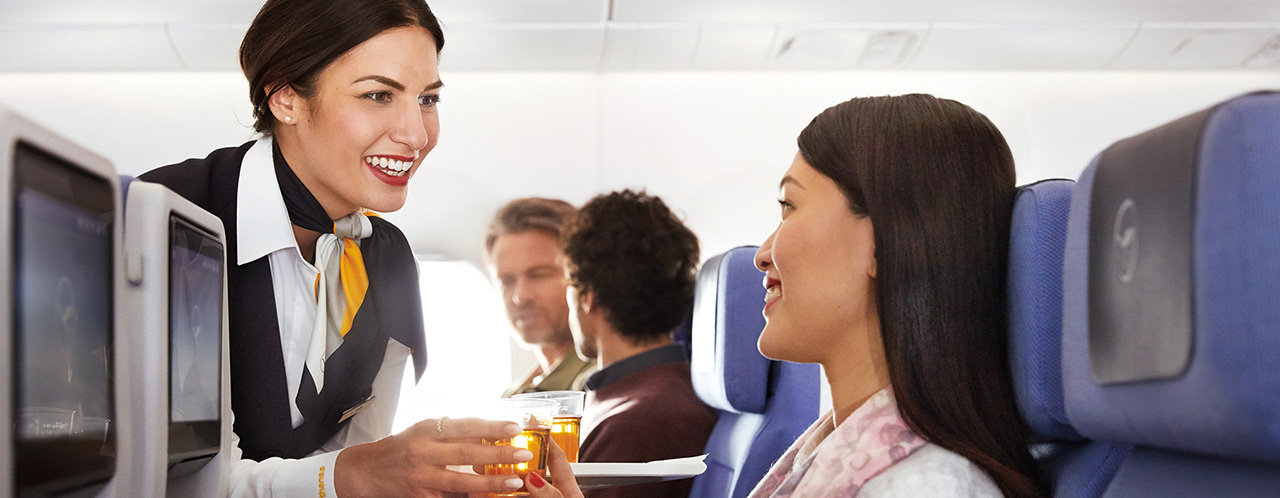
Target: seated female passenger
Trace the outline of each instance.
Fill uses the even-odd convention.
[[[1017,414],[1006,357],[1005,281],[1008,237],[1015,194],[1015,172],[1011,153],[1000,132],[985,116],[958,102],[919,95],[854,99],[821,112],[799,135],[799,152],[780,182],[781,223],[756,253],[756,264],[765,274],[767,324],[757,343],[761,352],[772,359],[821,364],[829,381],[834,410],[820,418],[790,448],[751,493],[750,497],[1045,496],[1048,491],[1027,449],[1022,422]],[[528,479],[534,497],[581,496],[566,463],[556,457],[551,466],[554,488],[532,473]]]

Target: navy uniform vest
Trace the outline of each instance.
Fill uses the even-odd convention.
[[[293,428],[269,259],[265,257],[241,266],[237,264],[237,238],[254,234],[238,234],[236,204],[242,160],[255,141],[241,146],[216,150],[204,159],[191,159],[142,174],[140,180],[162,184],[222,219],[227,236],[230,373],[234,426],[245,459],[261,460],[272,457],[303,458],[331,439],[350,419],[338,422],[344,412],[369,399],[373,382],[382,365],[391,330],[399,341],[412,349],[418,378],[426,367],[421,310],[395,305],[409,299],[420,304],[416,262],[410,251],[393,261],[378,261],[379,272],[370,271],[370,285],[363,304],[341,346],[326,360],[326,385],[319,395],[298,406],[305,419],[300,426]],[[404,236],[396,227],[378,217],[369,217],[375,231],[388,230],[403,242]],[[377,278],[387,274],[399,274],[401,278]]]

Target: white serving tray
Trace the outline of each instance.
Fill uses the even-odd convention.
[[[704,460],[708,455],[704,454],[699,456],[655,461],[643,463],[610,463],[595,462],[570,464],[580,488],[584,490],[615,486],[691,478],[701,474],[707,469]]]

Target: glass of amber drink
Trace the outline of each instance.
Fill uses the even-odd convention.
[[[512,437],[499,440],[484,440],[484,443],[502,446],[510,446],[527,449],[534,455],[530,461],[514,464],[501,464],[485,465],[485,475],[515,475],[523,479],[530,473],[535,472],[544,478],[548,476],[546,465],[548,442],[550,438],[554,418],[559,409],[559,405],[553,401],[540,399],[501,399],[485,409],[485,418],[496,420],[508,420],[520,424],[523,432]],[[528,491],[523,487],[515,492],[495,494],[490,496],[528,496]]]
[[[554,419],[550,436],[565,453],[569,462],[573,463],[578,461],[578,454],[580,438],[580,420],[582,416],[585,393],[581,391],[547,391],[515,395],[513,398],[526,399],[545,399],[555,401],[560,407]]]

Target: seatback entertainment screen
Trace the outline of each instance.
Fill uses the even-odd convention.
[[[220,438],[220,387],[221,331],[224,272],[224,255],[222,243],[215,237],[178,217],[172,217],[170,229],[170,280],[169,284],[170,348],[170,400],[169,461],[171,466],[217,454]]]
[[[15,483],[18,496],[38,496],[106,483],[115,469],[113,385],[113,249],[114,193],[108,181],[40,149],[18,141],[13,159],[15,179],[13,298],[14,354],[12,366],[15,377],[14,418]]]

